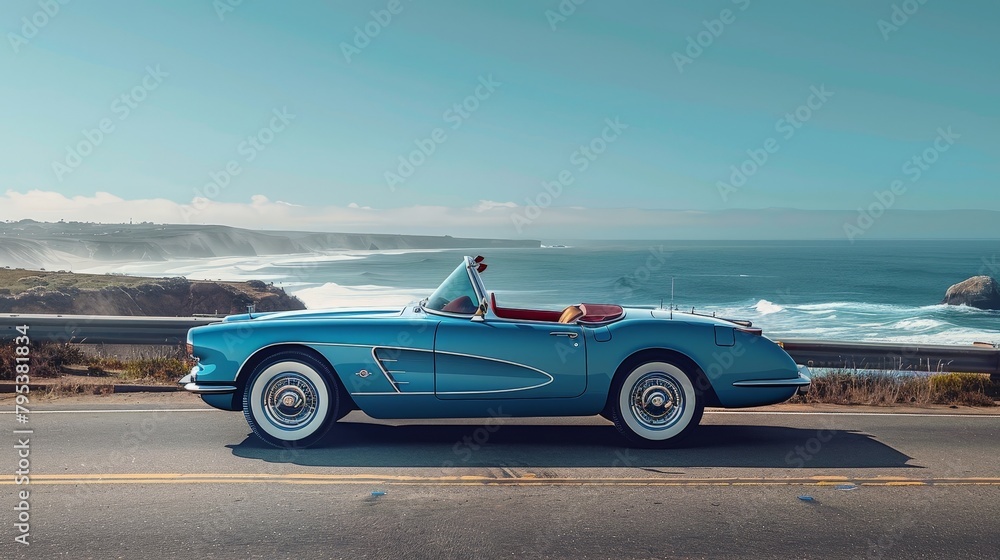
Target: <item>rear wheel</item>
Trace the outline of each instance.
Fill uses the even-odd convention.
[[[704,410],[704,401],[695,388],[693,381],[695,372],[688,372],[671,362],[654,360],[626,366],[619,372],[612,387],[611,406],[611,420],[622,435],[632,444],[644,447],[666,447],[675,445],[689,435],[698,426]]]
[[[269,444],[280,447],[306,447],[315,443],[326,434],[339,416],[340,402],[336,376],[328,365],[308,353],[299,351],[282,351],[264,360],[253,371],[247,381],[243,399],[243,410],[248,423],[255,434]]]

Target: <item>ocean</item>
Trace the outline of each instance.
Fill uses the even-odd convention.
[[[487,289],[496,291],[500,305],[560,309],[569,304],[584,302],[654,307],[674,305],[678,308],[751,321],[771,337],[966,344],[976,341],[1000,343],[1000,312],[939,305],[948,286],[980,273],[1000,277],[1000,240],[892,241],[865,240],[850,244],[844,241],[646,241],[572,242],[535,249],[490,249],[484,253],[490,266],[483,276]],[[324,255],[295,255],[199,259],[120,266],[109,269],[132,274],[166,276],[183,275],[193,279],[258,279],[273,282],[303,299],[309,308],[401,305],[428,295],[465,254],[477,254],[475,250],[441,250],[437,251],[355,251]]]

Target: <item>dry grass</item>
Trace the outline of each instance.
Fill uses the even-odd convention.
[[[32,288],[40,286],[53,291],[57,290],[64,291],[69,289],[90,290],[99,290],[103,288],[114,286],[135,286],[156,280],[148,278],[111,274],[83,274],[60,271],[46,271],[0,268],[0,286],[4,287],[5,295],[16,295]]]
[[[78,347],[67,344],[43,344],[30,345],[29,358],[30,372],[31,378],[53,378],[61,375],[62,366],[80,363],[85,357]],[[13,380],[15,375],[16,356],[15,352],[16,346],[10,342],[0,343],[0,380]]]
[[[113,384],[101,384],[83,383],[77,380],[69,381],[60,380],[54,383],[46,385],[44,396],[48,398],[53,398],[62,396],[83,395],[101,395],[112,394],[114,390]]]
[[[812,385],[807,395],[794,397],[791,402],[886,406],[902,404],[917,405],[939,404],[977,406],[996,406],[995,400],[1000,394],[1000,387],[986,374],[962,373],[944,373],[925,375],[902,376],[887,372],[875,371],[856,371],[852,372],[834,371],[814,375]]]
[[[87,347],[79,345],[41,343],[31,345],[30,375],[34,379],[60,377],[68,366],[86,366],[88,375],[129,382],[172,383],[189,372],[194,364],[181,347],[130,347],[131,351],[116,351],[101,347]],[[0,344],[0,380],[14,380],[14,346],[10,344]],[[72,388],[64,388],[69,392],[73,392]]]
[[[88,364],[88,370],[93,375],[109,375],[121,380],[133,382],[140,381],[167,382],[175,382],[181,377],[189,373],[193,364],[190,360],[173,357],[158,357],[124,361],[116,358],[92,358]]]

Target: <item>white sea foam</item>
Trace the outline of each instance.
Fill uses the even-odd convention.
[[[957,327],[951,327],[939,332],[920,334],[892,334],[870,335],[862,337],[863,341],[880,342],[910,343],[967,345],[976,342],[1000,343],[1000,332],[985,332],[980,330]]]
[[[1000,342],[1000,329],[993,328],[998,322],[986,321],[981,328],[960,325],[965,321],[973,320],[977,314],[988,320],[995,316],[994,312],[944,305],[914,306],[844,301],[798,304],[783,302],[779,305],[769,300],[757,298],[720,307],[704,304],[696,306],[699,312],[714,312],[721,317],[750,320],[773,339],[800,338],[835,340],[856,340],[910,343],[969,344],[975,341]]]
[[[767,300],[761,298],[754,306],[755,310],[762,315],[766,315],[783,311],[784,309],[783,307]]]
[[[431,292],[405,291],[387,287],[374,285],[344,286],[333,283],[325,283],[323,285],[291,290],[292,295],[297,296],[309,309],[321,309],[337,307],[402,307],[408,303],[427,297]]]
[[[828,302],[826,303],[797,305],[796,308],[805,311],[824,311],[838,309],[848,306],[857,305],[856,303],[846,302]]]
[[[947,322],[932,319],[908,318],[896,322],[890,327],[893,328],[911,331],[925,331],[949,325]]]

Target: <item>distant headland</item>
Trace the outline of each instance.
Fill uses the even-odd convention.
[[[486,239],[437,236],[251,230],[219,225],[157,224],[146,222],[134,224],[106,224],[83,222],[39,222],[32,220],[0,223],[0,266],[31,268],[60,267],[83,261],[125,262],[170,260],[174,259],[311,253],[344,250],[391,250],[485,248],[539,248],[542,242],[535,240]]]

